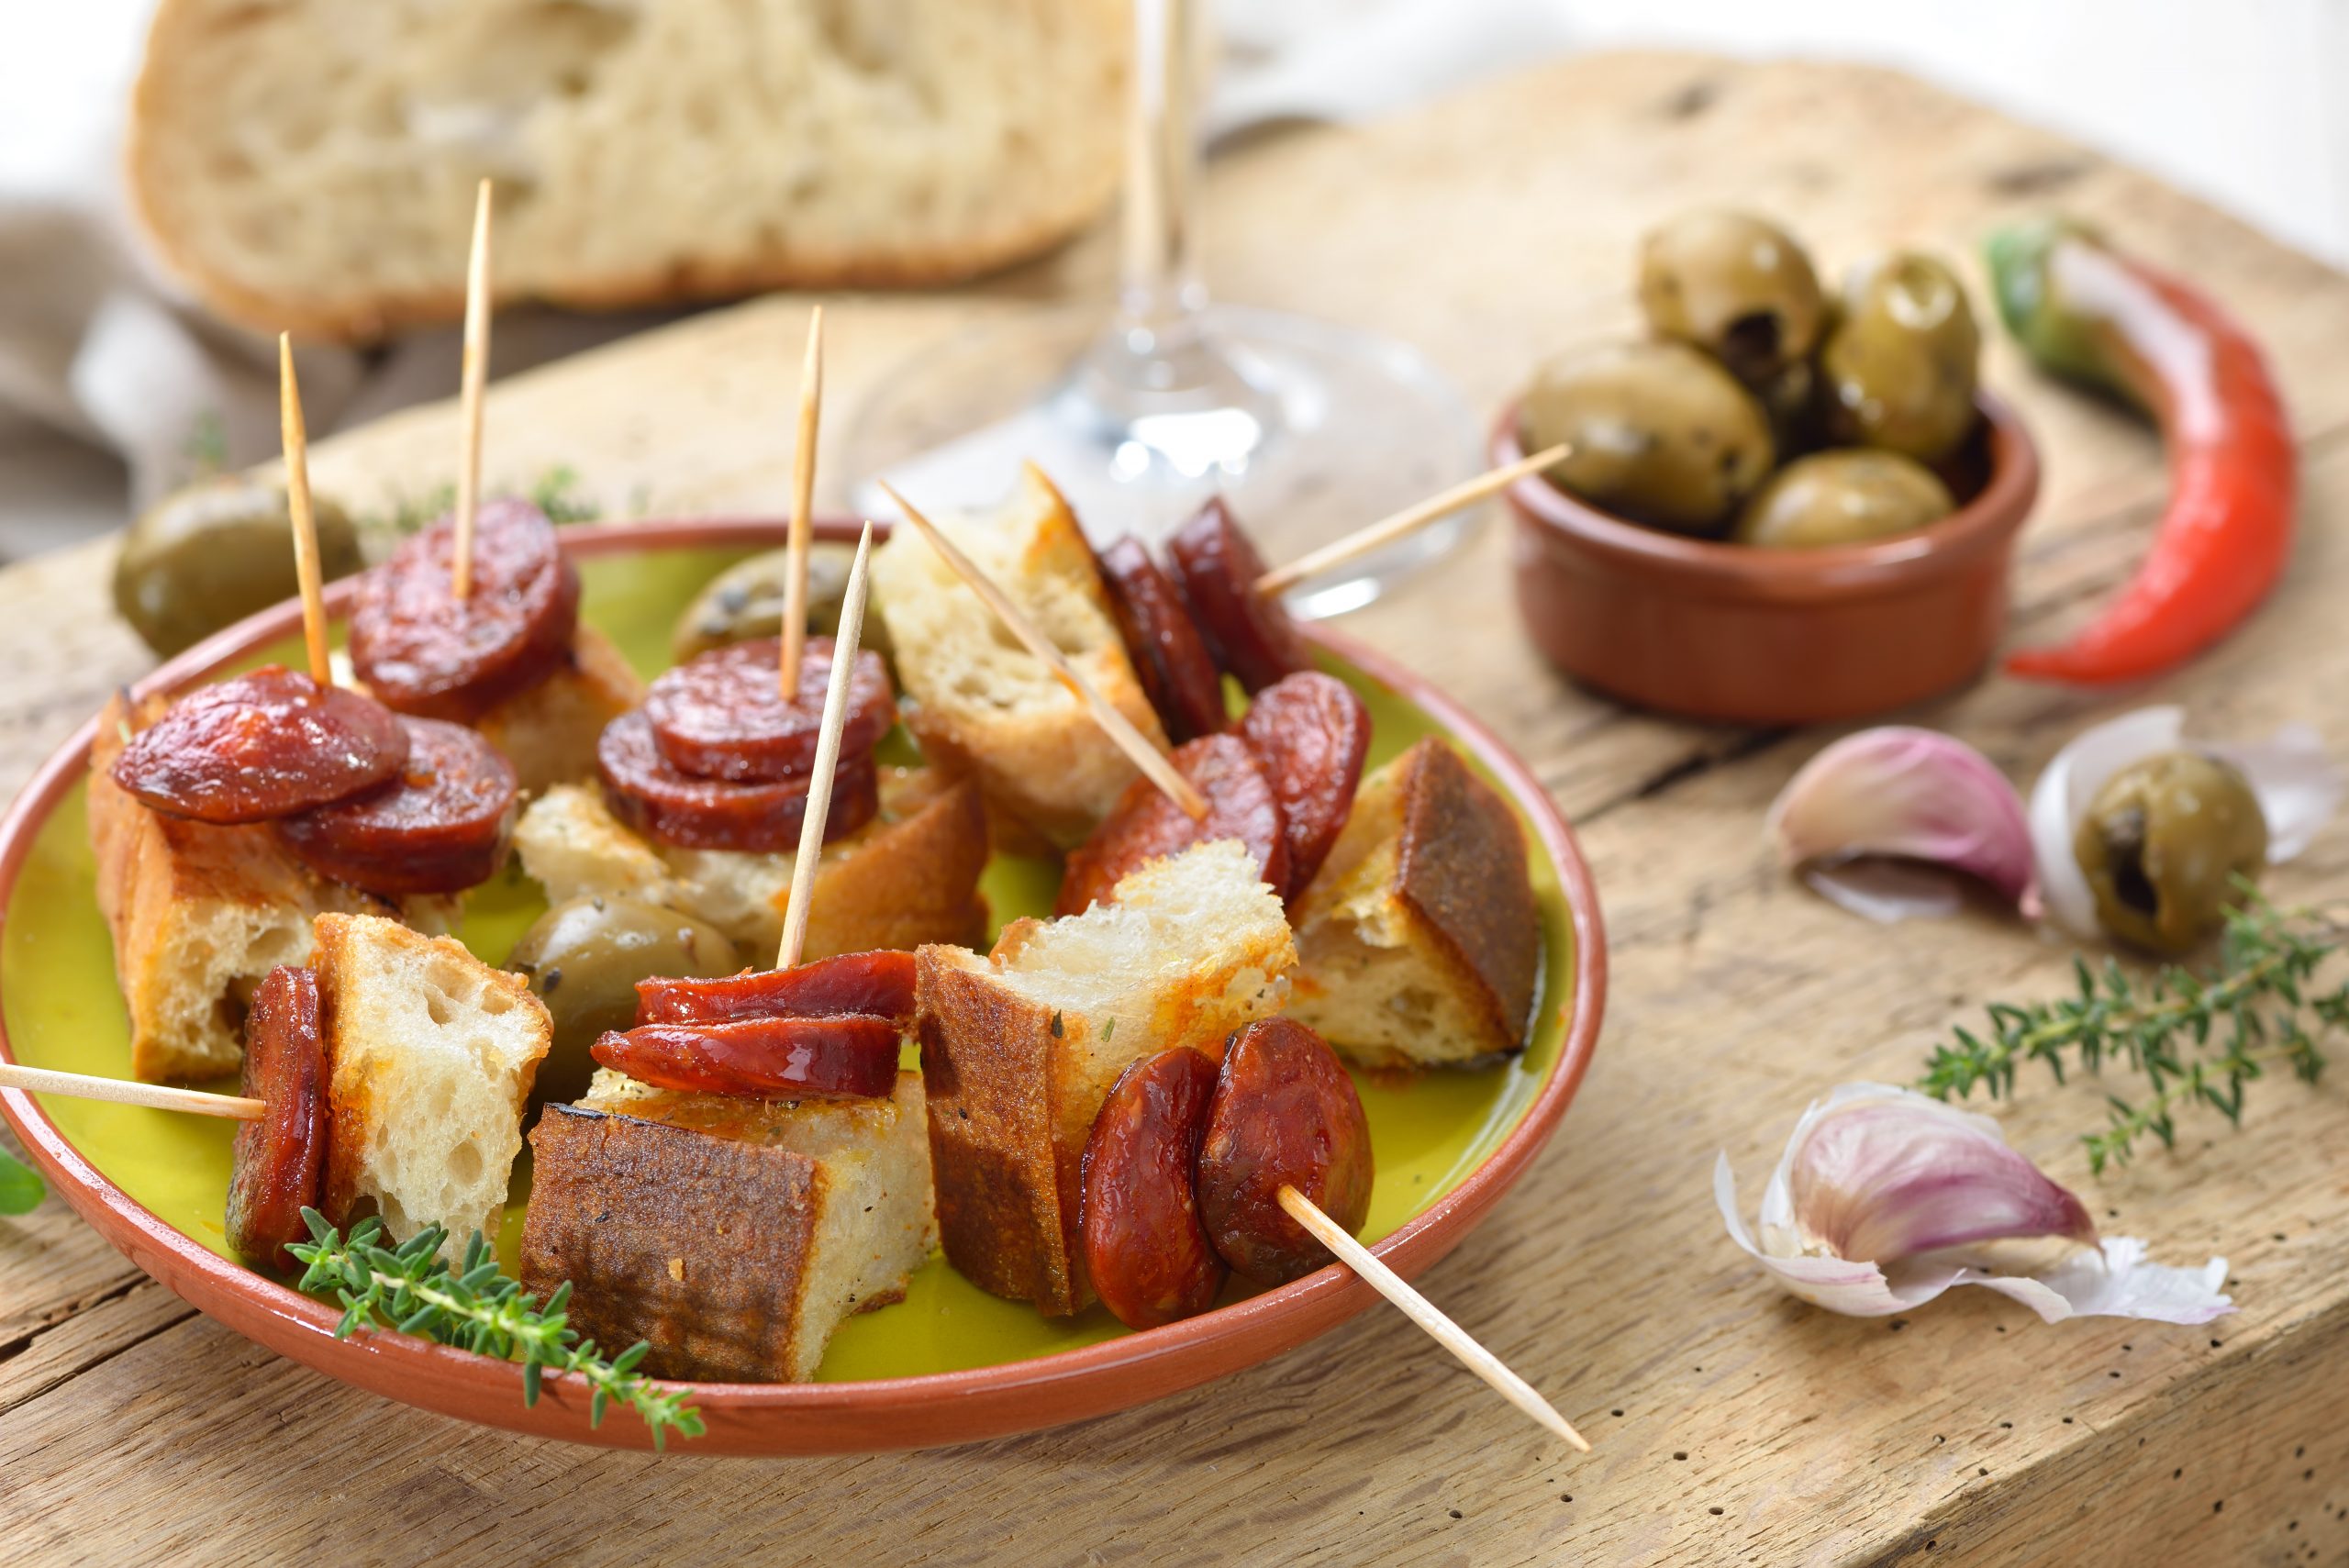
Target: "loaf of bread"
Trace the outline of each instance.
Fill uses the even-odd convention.
[[[1467,1064],[1520,1049],[1524,1045],[1538,977],[1542,916],[1531,884],[1523,832],[1510,806],[1446,743],[1429,736],[1364,781],[1345,827],[1324,865],[1293,908],[1300,963],[1288,1012],[1352,1060],[1373,1068]]]
[[[474,1229],[495,1240],[521,1138],[520,1120],[535,1073],[551,1042],[551,1016],[520,976],[491,969],[452,938],[427,938],[390,919],[329,913],[317,918],[313,960],[321,996],[330,1111],[321,1210],[339,1226],[373,1210],[396,1241],[436,1223],[449,1232],[445,1251],[456,1256]]]
[[[618,0],[557,4],[543,0],[162,0],[154,16],[131,108],[127,167],[132,206],[162,258],[216,311],[256,328],[358,339],[460,315],[475,183],[487,176],[498,188],[494,272],[497,295],[596,308],[729,296],[780,286],[884,286],[955,281],[1030,256],[1066,238],[1097,213],[1116,185],[1129,10],[1123,0]]]
[[[930,1095],[931,1155],[943,1245],[953,1267],[982,1287],[1054,1315],[1073,1314],[1093,1299],[1078,1260],[1080,1161],[1091,1127],[1118,1075],[1136,1059],[1182,1044],[1219,1052],[1230,1030],[1280,1009],[1297,954],[1279,896],[1259,878],[1255,859],[1237,840],[1217,840],[1147,864],[1117,884],[1115,901],[1062,919],[1014,921],[987,958],[951,946],[918,950],[917,1029]]]
[[[990,805],[1064,850],[1084,841],[1138,772],[1049,666],[1025,650],[988,607],[913,528],[899,528],[873,560],[874,584],[907,704],[902,717],[928,754],[978,778]],[[1010,495],[994,512],[938,519],[941,528],[1136,728],[1163,750],[1165,736],[1126,651],[1088,543],[1063,497],[1041,471],[1028,464]]]
[[[644,1369],[652,1375],[692,1380],[805,1381],[815,1376],[831,1335],[845,1317],[899,1299],[936,1243],[920,1074],[901,1072],[891,1099],[774,1101],[658,1090],[604,1070],[576,1106],[550,1106],[532,1135],[534,1178],[521,1248],[521,1280],[541,1296],[570,1281],[569,1321],[584,1335],[615,1348],[648,1341]]]
[[[883,768],[880,814],[862,829],[825,846],[811,894],[812,906],[803,952],[810,959],[875,949],[909,950],[927,941],[973,943],[982,940],[987,907],[975,889],[988,855],[985,821],[974,784],[942,779],[934,769]],[[584,895],[619,895],[662,905],[713,924],[752,955],[776,948],[796,857],[789,854],[685,850],[651,844],[616,819],[596,788],[558,784],[524,811],[514,840],[524,867],[555,902]]]

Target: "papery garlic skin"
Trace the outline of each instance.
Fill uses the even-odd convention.
[[[1946,878],[1935,878],[1910,862],[1967,873],[2014,902],[2029,898],[2034,883],[2032,832],[2021,799],[2003,773],[1976,750],[1952,737],[1915,727],[1888,726],[1858,732],[1827,747],[1800,770],[1772,804],[1766,828],[1783,864],[1801,870],[1814,889],[1853,911],[1881,920],[1954,912],[1962,901]]]
[[[2263,742],[2199,746],[2186,740],[2184,709],[2165,705],[2133,711],[2083,730],[2054,755],[2033,785],[2029,806],[2030,833],[2036,862],[2041,906],[2048,919],[2076,937],[2099,935],[2094,895],[2076,857],[2075,835],[2104,785],[2120,772],[2147,758],[2179,750],[2199,750],[2234,765],[2251,784],[2267,825],[2269,864],[2282,863],[2300,852],[2340,808],[2349,779],[2327,756],[2321,736],[2305,725],[2287,725]]]
[[[2227,1263],[2215,1258],[2199,1271],[2145,1264],[2143,1243],[2128,1238],[2097,1241],[2094,1224],[2078,1199],[2007,1146],[1996,1122],[1906,1089],[1858,1082],[1839,1086],[1801,1118],[1762,1198],[1758,1245],[1739,1212],[1733,1174],[1725,1152],[1717,1160],[1714,1195],[1731,1237],[1789,1294],[1848,1316],[1878,1316],[1909,1310],[1959,1284],[1981,1284],[2029,1305],[2049,1323],[2075,1316],[2122,1316],[2180,1323],[2204,1323],[2233,1309],[2222,1293]],[[2027,1273],[2000,1273],[1978,1265],[1986,1243],[2048,1237],[2070,1244],[2054,1262]]]

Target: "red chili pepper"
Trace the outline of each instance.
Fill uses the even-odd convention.
[[[2143,679],[2176,666],[2218,641],[2256,608],[2281,574],[2291,552],[2299,461],[2286,411],[2257,346],[2235,321],[2209,298],[2174,277],[2111,250],[2078,225],[2056,218],[2018,226],[1992,237],[1987,254],[1999,308],[2008,327],[2040,368],[2113,393],[2145,411],[2160,427],[2169,456],[2173,491],[2149,551],[2129,584],[2092,623],[2067,643],[2016,652],[2006,665],[2016,675],[2090,684]]]

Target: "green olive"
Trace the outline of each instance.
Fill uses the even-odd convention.
[[[2112,934],[2137,946],[2164,954],[2182,954],[2221,928],[2223,910],[2237,898],[2233,879],[2256,877],[2266,862],[2269,833],[2259,801],[2243,774],[2229,762],[2196,753],[2170,752],[2142,760],[2114,774],[2099,791],[2075,835],[2075,854],[2094,895],[2099,920]]]
[[[715,648],[779,635],[785,597],[787,552],[780,550],[746,559],[722,572],[704,587],[679,618],[673,639],[674,655],[679,663]],[[827,636],[836,632],[854,550],[845,545],[817,543],[809,550],[807,596],[808,630]],[[867,647],[879,629],[879,617],[869,617],[864,627]]]
[[[1955,503],[1940,479],[1916,461],[1894,452],[1862,449],[1827,451],[1802,458],[1778,471],[1743,508],[1732,534],[1737,542],[1766,549],[1800,549],[1864,542],[1918,529],[1951,513]]]
[[[1820,366],[1827,386],[1830,431],[1838,440],[1900,451],[1927,463],[1936,462],[1956,449],[1976,422],[1976,395],[1981,339],[1964,287],[1951,269],[1932,256],[1899,251],[1854,271],[1847,287],[1840,319],[1820,350]]]
[[[1694,344],[1715,356],[1743,382],[1757,387],[1809,355],[1820,337],[1821,294],[1813,266],[1801,246],[1774,223],[1734,211],[1704,210],[1683,215],[1650,232],[1641,246],[1638,296],[1653,332]]]
[[[588,1050],[604,1031],[630,1028],[636,1019],[636,981],[658,975],[714,976],[733,973],[740,964],[735,945],[724,934],[703,921],[640,899],[586,895],[553,906],[519,939],[507,966],[525,976],[549,1010],[553,1021],[553,1043],[537,1075],[534,1099],[567,1103],[584,1095],[596,1068]]]
[[[239,475],[199,481],[171,495],[141,515],[126,533],[117,557],[113,587],[117,609],[155,652],[168,657],[250,615],[298,593],[284,489]],[[313,498],[322,575],[328,580],[353,573],[363,564],[355,529],[346,512],[326,497]]]
[[[1567,442],[1574,451],[1545,471],[1547,477],[1591,504],[1631,519],[1677,532],[1700,533],[1716,530],[1765,478],[1775,461],[1768,416],[1755,397],[1708,355],[1678,342],[1639,342],[1607,346],[1553,361],[1540,370],[1523,402],[1521,437],[1529,451]]]

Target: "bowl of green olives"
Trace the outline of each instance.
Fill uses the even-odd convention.
[[[1985,667],[2005,626],[2011,546],[2038,494],[2037,450],[2010,408],[1977,384],[1980,337],[1963,284],[1946,263],[1922,251],[1891,251],[1854,265],[1839,294],[1826,294],[1804,249],[1769,220],[1741,213],[1699,211],[1661,226],[1642,245],[1637,292],[1650,337],[1575,350],[1548,361],[1500,416],[1492,442],[1496,464],[1560,443],[1567,456],[1509,487],[1518,603],[1534,644],[1569,676],[1626,702],[1693,717],[1757,724],[1828,722],[1880,713],[1960,686]]]

